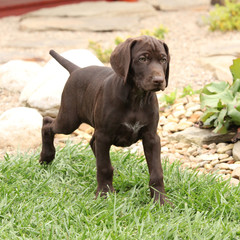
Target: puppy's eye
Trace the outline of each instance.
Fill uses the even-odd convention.
[[[165,62],[166,64],[167,60],[166,58],[161,58],[160,61],[160,63],[164,64]]]
[[[147,57],[142,55],[142,56],[139,57],[138,61],[142,63],[143,63],[147,62],[148,58]]]

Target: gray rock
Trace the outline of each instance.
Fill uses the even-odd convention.
[[[190,8],[196,8],[205,6],[209,6],[209,0],[194,0],[196,1],[188,0],[173,0],[169,1],[163,0],[159,0],[159,5],[161,10],[176,10]]]
[[[230,83],[232,83],[233,77],[232,79],[232,75],[229,69],[230,65],[231,66],[233,62],[233,60],[237,57],[229,55],[231,56],[213,56],[205,57],[200,59],[200,63],[207,69],[213,71],[216,78],[221,81],[226,81]]]
[[[23,90],[20,97],[20,101],[22,105],[37,109],[43,116],[49,115],[48,116],[56,117],[60,105],[61,97],[62,92],[65,84],[68,78],[69,74],[62,66],[53,59],[51,59],[43,68],[42,70]],[[61,55],[77,65],[83,67],[94,65],[103,66],[103,64],[99,61],[97,57],[93,55],[90,51],[83,49],[78,50],[72,50],[65,52]]]
[[[191,127],[184,130],[185,131],[177,132],[175,133],[170,136],[169,135],[169,140],[181,141],[183,142],[190,143],[194,143],[199,145],[215,143],[224,142],[230,142],[234,135],[235,137],[236,132],[230,132],[226,134],[221,134],[213,133],[212,130],[208,129],[202,129],[194,127]]]
[[[215,77],[220,80],[227,81],[230,83],[232,82],[232,77],[231,73],[229,69],[230,65],[232,65],[232,60],[237,58],[240,57],[240,40],[234,40],[232,41],[227,41],[229,42],[224,41],[220,42],[219,41],[217,45],[213,40],[213,42],[209,42],[205,45],[201,47],[202,57],[201,59],[200,57],[200,63],[205,67],[210,70],[214,72]]]
[[[236,161],[240,161],[240,141],[239,141],[235,143],[232,151],[234,160]]]
[[[30,17],[46,17],[50,16],[55,17],[65,17],[63,18],[72,17],[84,17],[103,16],[107,17],[120,16],[135,15],[146,16],[146,14],[151,17],[151,14],[156,12],[152,6],[143,2],[137,2],[133,3],[125,2],[119,2],[121,1],[113,2],[100,1],[96,2],[84,2],[76,4],[72,4],[64,5],[52,8],[46,8],[31,12],[25,15],[21,18],[24,19]]]
[[[51,8],[42,9],[23,16],[20,25],[20,29],[30,31],[64,30],[79,31],[127,31],[138,26],[140,19],[156,15],[157,11],[150,5],[143,2],[132,3],[122,2],[107,2],[101,1],[99,2],[85,2],[77,4],[73,4],[65,5],[54,8],[54,12]]]
[[[62,18],[46,17],[43,22],[43,18],[34,17],[28,18],[23,20],[20,25],[21,30],[34,31],[52,31],[56,30],[57,31],[61,30],[78,31],[90,31],[99,32],[104,31],[102,32],[119,31],[129,31],[134,28],[139,24],[139,18],[134,16],[129,16],[124,18],[120,17],[107,17],[101,18],[99,16],[95,17],[73,18]]]
[[[2,88],[7,89],[10,91],[15,92],[21,92],[24,87],[39,73],[42,68],[40,65],[34,62],[25,61],[19,60],[12,60],[0,66],[0,84]]]
[[[227,41],[218,42],[218,44],[217,45],[214,41],[212,42],[207,42],[207,44],[201,47],[201,52],[203,52],[203,55],[208,57],[217,56],[232,56],[239,57],[240,55],[240,47],[239,49],[240,44],[240,40],[232,40],[232,41],[225,42]]]
[[[3,148],[8,147],[12,147],[16,149],[26,150],[37,147],[41,144],[41,136],[42,116],[34,109],[22,107],[14,108],[7,111],[3,113],[0,117],[0,147]]]

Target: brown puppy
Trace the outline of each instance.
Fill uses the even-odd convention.
[[[84,68],[80,68],[62,57],[51,49],[50,53],[61,65],[69,71],[70,75],[63,91],[60,109],[57,118],[53,119],[49,117],[43,118],[42,137],[42,150],[40,159],[40,163],[49,163],[54,159],[55,151],[53,140],[56,133],[70,134],[82,123],[87,123],[96,129],[90,142],[91,147],[95,155],[97,164],[97,180],[98,184],[96,196],[100,193],[103,195],[110,191],[115,191],[112,184],[113,176],[113,168],[111,164],[109,152],[111,145],[122,146],[129,146],[142,138],[144,151],[148,166],[150,175],[150,187],[151,195],[155,201],[160,201],[164,205],[165,197],[165,193],[163,179],[163,172],[160,157],[160,139],[157,133],[157,129],[159,117],[158,101],[155,92],[166,88],[168,84],[169,70],[169,63],[170,59],[167,45],[161,41],[149,36],[143,36],[135,38],[130,38],[118,46],[112,53],[110,62],[113,69],[106,67],[91,66]]]

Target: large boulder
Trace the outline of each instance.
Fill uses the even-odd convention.
[[[129,31],[138,27],[142,18],[151,17],[157,14],[157,11],[149,4],[142,2],[128,3],[130,2],[113,2],[100,1],[96,2],[86,2],[75,4],[71,4],[60,6],[54,8],[47,8],[32,12],[22,17],[20,24],[21,30],[30,31],[66,30],[77,31],[94,31],[98,32],[103,31],[103,32],[110,31]]]
[[[39,73],[42,68],[40,65],[34,62],[18,60],[12,60],[0,66],[0,82],[1,88],[3,88],[13,92],[21,92],[24,87]]]
[[[31,108],[19,107],[20,108],[15,108],[8,110],[1,115],[0,116],[0,148],[13,147],[11,148],[17,149],[26,150],[37,147],[41,144],[41,135],[42,117],[40,113],[36,110]]]
[[[169,1],[163,0],[158,0],[159,6],[161,10],[165,10],[170,11],[184,9],[191,8],[208,7],[209,5],[209,0],[194,0],[196,1],[190,0],[173,0]]]
[[[240,56],[240,40],[234,40],[230,41],[222,41],[217,44],[214,42],[208,42],[204,45],[201,47],[202,57],[198,59],[202,65],[207,69],[213,71],[214,74],[217,79],[221,81],[226,81],[230,83],[232,83],[232,76],[230,71],[229,68],[232,64],[234,59],[239,58]]]
[[[68,71],[52,58],[43,68],[41,72],[24,88],[21,94],[20,99],[21,104],[29,107],[38,109],[39,112],[44,116],[48,115],[49,116],[56,117],[58,110],[60,106],[61,96],[64,86],[69,76]],[[102,62],[94,55],[90,51],[83,49],[78,50],[70,50],[61,54],[61,55],[75,64],[81,67],[86,67],[92,65],[104,66]]]

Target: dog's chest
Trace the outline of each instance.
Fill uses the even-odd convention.
[[[128,130],[132,132],[132,134],[137,134],[139,131],[144,125],[145,124],[141,124],[140,121],[136,121],[138,122],[132,123],[125,122],[121,124],[126,127]]]
[[[141,137],[141,132],[142,128],[146,125],[144,123],[138,120],[134,121],[125,121],[120,124],[118,129],[115,135],[114,140],[114,145],[123,147],[125,146],[129,146],[134,143],[138,141]]]

